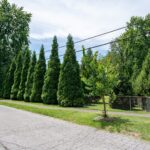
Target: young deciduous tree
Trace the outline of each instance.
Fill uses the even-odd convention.
[[[25,86],[24,100],[27,102],[31,101],[30,100],[31,92],[33,84],[33,80],[35,68],[36,63],[37,59],[36,61],[36,54],[34,50],[31,61],[30,62],[30,66],[28,71],[27,80]]]
[[[30,99],[31,99],[32,102],[42,102],[41,93],[42,95],[42,89],[44,82],[44,77],[46,70],[45,54],[44,53],[44,47],[42,44],[41,48],[38,61],[36,65],[35,70],[33,82],[33,85]]]
[[[3,95],[4,98],[9,99],[10,97],[11,92],[11,88],[14,82],[14,74],[16,67],[15,59],[14,58],[9,68],[6,78],[4,86],[4,90],[2,91],[4,92]]]
[[[58,45],[56,35],[53,40],[52,48],[50,58],[48,65],[48,68],[46,72],[44,83],[42,94],[42,99],[44,103],[49,104],[56,104],[58,103],[57,98],[57,93],[59,78],[60,66],[60,62],[58,54]]]
[[[99,63],[97,71],[98,72],[97,81],[97,91],[102,98],[103,102],[104,109],[103,112],[103,117],[105,118],[107,117],[107,113],[106,108],[105,97],[103,96],[107,96],[110,95],[113,91],[114,86],[116,86],[118,84],[117,75],[110,63],[110,59],[112,59],[108,57],[108,58],[103,59],[105,60],[100,60]]]
[[[61,67],[59,82],[58,91],[58,103],[62,106],[83,106],[83,97],[80,78],[79,65],[76,59],[76,56],[74,47],[74,43],[71,35],[69,35],[67,40],[67,49],[65,54],[63,63]]]
[[[19,90],[17,95],[17,99],[22,100],[24,99],[25,88],[25,84],[27,79],[27,75],[29,67],[30,59],[30,50],[28,49],[25,50],[25,54],[24,58],[22,71],[21,76],[21,81],[19,86]]]
[[[14,100],[17,100],[17,94],[19,90],[19,87],[21,79],[22,64],[23,59],[22,58],[22,52],[21,50],[18,54],[16,61],[16,67],[14,75],[14,81],[13,85],[11,89],[11,94],[10,98]]]

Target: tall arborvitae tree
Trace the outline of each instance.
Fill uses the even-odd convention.
[[[10,98],[11,88],[14,82],[14,74],[16,67],[15,59],[13,59],[13,60],[8,71],[6,78],[3,93],[4,91],[3,96],[4,98],[9,99]]]
[[[23,61],[22,56],[22,52],[21,50],[18,54],[16,61],[16,67],[14,75],[14,81],[13,85],[11,89],[11,94],[10,98],[16,100],[17,100],[17,94],[19,90],[19,87],[21,79],[22,64],[22,59]]]
[[[88,78],[86,80],[85,78],[86,89],[88,90],[89,94],[90,97],[96,99],[94,98],[99,99],[99,96],[96,91],[96,87],[97,75],[98,62],[97,58],[98,60],[97,56],[98,58],[98,52],[94,52],[96,53],[93,55],[93,58],[90,63],[90,69],[89,74],[90,74]]]
[[[86,77],[84,78],[89,78],[91,74],[91,68],[90,64],[93,59],[93,54],[91,49],[88,49],[86,54],[84,46],[83,48],[83,54],[81,66],[81,76]]]
[[[57,101],[57,93],[59,77],[60,67],[60,62],[58,54],[58,45],[56,35],[53,40],[52,48],[51,53],[50,59],[48,65],[48,70],[46,72],[44,83],[42,95],[42,99],[44,103],[49,104],[55,104],[59,103]]]
[[[21,75],[21,81],[19,86],[19,90],[17,95],[17,99],[22,100],[24,99],[25,88],[25,84],[27,79],[27,75],[29,67],[30,59],[30,51],[31,50],[27,49],[25,51],[24,61]]]
[[[46,70],[46,64],[45,59],[44,48],[42,44],[41,48],[38,62],[37,62],[34,75],[33,84],[32,90],[31,97],[30,97],[32,102],[42,102],[41,96],[42,92],[42,88],[44,83],[44,77]]]
[[[79,69],[79,65],[76,59],[76,56],[74,47],[74,43],[71,35],[69,35],[68,38],[67,45],[67,49],[64,58],[63,64],[62,64],[60,73],[58,89],[58,101],[61,106],[83,106],[82,91],[80,77]]]
[[[114,86],[116,86],[118,82],[118,80],[116,72],[115,72],[113,67],[111,63],[111,58],[107,56],[107,57],[100,59],[98,63],[97,70],[96,69],[97,73],[97,74],[95,78],[97,78],[96,81],[96,91],[102,99],[104,108],[103,111],[103,117],[107,117],[106,105],[105,98],[104,96],[109,95],[111,95],[113,91]]]
[[[30,62],[30,66],[28,72],[27,79],[26,83],[25,88],[24,100],[27,102],[31,101],[30,100],[31,93],[33,82],[34,72],[37,59],[36,61],[36,54],[34,50],[31,61]]]
[[[90,82],[94,77],[95,79],[95,75],[93,71],[95,68],[91,65],[93,64],[92,62],[94,57],[91,49],[88,49],[86,54],[85,50],[83,46],[83,55],[81,63],[81,77],[83,90],[85,99],[88,100],[88,98],[90,98],[96,95],[92,95],[93,91],[92,92],[92,87],[94,86],[92,82]]]

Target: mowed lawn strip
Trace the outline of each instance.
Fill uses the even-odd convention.
[[[111,117],[115,117],[115,120],[111,122],[99,121],[93,121],[93,119],[99,115],[98,113],[94,112],[82,112],[65,108],[66,109],[57,109],[58,106],[54,109],[33,106],[35,105],[33,103],[30,107],[29,105],[22,102],[16,103],[18,102],[10,102],[0,101],[0,105],[3,105],[15,108],[32,112],[52,117],[57,118],[75,123],[82,125],[85,125],[97,128],[98,129],[104,129],[111,132],[115,132],[122,133],[134,136],[145,140],[150,141],[150,118],[142,117],[129,116],[111,115]]]
[[[38,107],[41,108],[58,109],[69,110],[76,110],[83,111],[81,110],[85,111],[83,110],[88,111],[88,110],[91,111],[89,110],[93,111],[97,111],[102,112],[103,108],[103,104],[101,103],[96,104],[86,105],[83,107],[62,107],[58,105],[49,105],[41,103],[34,103],[32,102],[28,103],[23,101],[7,100],[1,100],[4,102],[14,103],[23,105],[32,106]],[[107,101],[107,98],[106,100],[107,104],[106,105],[107,110],[110,112],[121,112],[128,113],[143,114],[150,114],[150,112],[147,112],[142,110],[138,108],[135,110],[130,111],[130,110],[114,109],[110,107]]]

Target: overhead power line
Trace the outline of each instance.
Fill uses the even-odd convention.
[[[125,38],[113,40],[112,41],[101,44],[89,47],[84,50],[86,50],[95,48],[100,47],[114,43],[121,41],[131,39],[129,38],[134,38],[132,37],[127,37]],[[75,53],[82,52],[83,50],[82,49],[80,50],[75,51]],[[63,54],[61,55],[58,56],[61,57],[65,55],[66,54]],[[137,34],[137,36],[141,36],[141,34]],[[150,31],[148,30],[144,30],[148,32]],[[48,60],[49,60],[49,58],[45,59]]]
[[[85,50],[91,49],[104,46],[107,45],[121,41],[127,40],[133,37],[127,37],[125,38],[113,40],[112,41],[101,44],[90,47],[86,48]],[[84,50],[82,49],[80,50],[75,51],[75,53],[81,52]],[[61,57],[65,55],[66,54],[63,54],[61,55],[58,56]],[[142,34],[138,34],[137,37],[141,35]],[[49,58],[45,59],[47,60],[51,59]],[[146,31],[147,31],[147,30],[146,29]]]
[[[125,27],[121,27],[110,31],[105,32],[94,36],[83,39],[75,42],[73,43],[75,44],[86,41],[87,40],[88,40],[98,37],[111,33],[121,30],[127,28]],[[66,46],[65,44],[64,46],[60,46],[59,48],[62,48]]]
[[[117,42],[124,40],[130,39],[129,38],[128,36],[127,38],[114,40],[112,41],[101,44],[90,47],[86,48],[85,50],[91,49],[104,46],[107,45]],[[83,50],[82,49],[80,50],[75,51],[75,53],[82,52]],[[61,55],[58,56],[61,57],[65,55],[66,54],[63,54]],[[47,60],[51,59],[49,58],[45,59]]]
[[[115,32],[126,28],[126,26],[125,26],[123,27],[122,27],[112,30],[102,33],[95,35],[84,39],[78,40],[80,41],[75,41],[74,44],[77,44],[88,40],[96,38],[101,36]],[[59,47],[59,49],[62,48],[66,47],[66,45],[63,45]],[[51,50],[46,50],[45,53],[49,52]]]

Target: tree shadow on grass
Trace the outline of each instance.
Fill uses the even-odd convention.
[[[130,120],[128,119],[124,119],[120,117],[111,117],[107,119],[104,119],[102,118],[95,122],[99,122],[100,127],[103,129],[104,129],[114,132],[124,132],[129,131],[130,127],[132,124]]]

